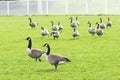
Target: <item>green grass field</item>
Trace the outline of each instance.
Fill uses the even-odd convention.
[[[120,16],[110,16],[111,20],[113,24],[112,28],[105,29],[105,34],[100,37],[96,36],[98,35],[92,36],[88,33],[88,26],[87,22],[90,21],[92,22],[92,25],[96,27],[95,23],[96,23],[97,20],[98,22],[100,17],[104,18],[103,19],[103,22],[107,22],[107,18],[108,16],[83,16],[79,16],[80,26],[78,30],[80,34],[80,38],[74,40],[71,34],[72,34],[73,29],[69,26],[69,17],[71,16],[31,16],[32,20],[38,22],[39,26],[35,29],[31,29],[28,24],[29,23],[28,18],[28,16],[8,16],[10,17],[5,16],[1,16],[0,19],[0,80],[120,80],[120,49],[120,36],[119,38],[120,32]],[[44,56],[41,58],[42,62],[34,62],[36,61],[28,56],[27,57],[26,50],[28,42],[25,40],[29,35],[32,39],[33,44],[32,48],[39,48],[45,50],[47,49],[43,47],[44,42],[45,43],[49,43],[51,47],[51,54],[53,53],[57,53],[61,55],[67,56],[71,61],[70,63],[66,63],[58,66],[58,71],[54,72],[54,66],[49,64],[46,60]],[[50,21],[54,21],[56,25],[58,21],[61,21],[62,26],[63,25],[64,29],[59,39],[55,40],[51,37],[48,38],[47,36],[43,38],[41,37],[40,32],[41,26],[45,27],[51,31],[51,25]]]

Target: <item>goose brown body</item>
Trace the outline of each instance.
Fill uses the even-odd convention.
[[[43,36],[47,36],[47,34],[49,38],[49,33],[47,29],[44,29],[44,27],[41,27],[41,35]]]
[[[89,26],[88,31],[92,36],[94,36],[96,32],[96,29],[94,27],[93,29],[90,22],[88,22]]]
[[[74,22],[72,17],[68,18],[70,19],[70,26],[73,28],[77,28],[78,26],[78,24],[75,20]]]
[[[57,31],[59,29],[56,25],[55,26],[53,21],[52,20],[51,22],[51,26],[53,31]]]
[[[80,34],[79,33],[76,29],[75,27],[72,33],[73,38],[75,39],[76,37],[79,38]]]
[[[54,31],[50,34],[54,37],[52,38],[55,39],[57,38],[57,40],[60,36],[60,32],[58,31]]]
[[[106,25],[102,22],[102,18],[100,18],[100,21],[99,26],[101,29],[105,29],[106,27]]]
[[[29,57],[36,59],[37,62],[38,58],[40,62],[41,61],[40,57],[46,52],[44,51],[39,49],[35,49],[33,48],[32,50],[32,39],[29,37],[27,37],[26,40],[28,40],[28,46],[26,50],[27,53]]]
[[[107,27],[111,27],[112,25],[112,21],[111,23],[109,16],[108,18]]]
[[[98,36],[102,36],[104,32],[103,30],[99,28],[99,23],[96,23],[97,25],[96,33]]]
[[[50,47],[48,43],[47,43],[42,46],[47,47],[48,51],[47,49],[46,55],[46,59],[50,64],[55,66],[55,70],[57,70],[57,66],[60,64],[62,64],[66,62],[70,62],[70,60],[66,57],[59,55],[55,54],[51,54],[50,56]]]
[[[38,24],[36,22],[32,22],[32,19],[31,18],[27,18],[30,20],[29,24],[31,28],[33,28],[37,27]]]

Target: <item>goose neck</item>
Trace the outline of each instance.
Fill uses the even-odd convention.
[[[110,18],[108,18],[108,21],[110,21]]]
[[[31,24],[32,20],[32,19],[29,19]]]
[[[70,21],[71,24],[73,20],[71,16]]]
[[[102,19],[101,18],[100,23],[102,23]]]
[[[46,53],[46,55],[49,55],[50,53],[50,46],[48,45],[47,47],[48,49]]]
[[[99,24],[97,24],[97,29],[99,29]]]
[[[28,48],[31,49],[32,45],[32,40],[29,40],[28,43]]]
[[[89,26],[91,29],[91,24],[89,22]]]

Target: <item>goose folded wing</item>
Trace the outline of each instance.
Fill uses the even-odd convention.
[[[32,54],[31,55],[35,57],[40,57],[41,55],[45,53],[46,52],[38,49],[32,49]]]

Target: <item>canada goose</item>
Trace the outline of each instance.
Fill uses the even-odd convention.
[[[76,29],[75,27],[72,34],[72,35],[74,38],[75,40],[75,37],[79,38],[79,33]]]
[[[107,26],[103,23],[102,22],[102,18],[100,18],[100,22],[99,25],[101,29],[105,29],[106,27]]]
[[[60,23],[60,21],[58,21],[58,30],[61,31],[63,30],[63,27]]]
[[[112,26],[112,22],[110,21],[110,17],[108,17],[107,27],[111,27]]]
[[[99,23],[97,21],[96,24],[97,26],[96,33],[98,36],[102,36],[104,32],[103,30],[99,28]]]
[[[59,28],[55,25],[54,24],[52,20],[51,22],[51,26],[53,31],[57,31],[58,29]]]
[[[57,38],[57,40],[60,36],[60,32],[58,31],[53,31],[51,34],[52,37],[53,35],[53,39]]]
[[[88,21],[89,26],[88,31],[91,35],[92,33],[92,36],[94,36],[96,32],[96,29],[91,27],[91,23],[89,22]]]
[[[28,46],[26,50],[27,53],[29,57],[37,59],[36,60],[36,62],[38,58],[40,62],[41,61],[40,57],[45,53],[44,51],[37,49],[31,49],[32,47],[32,39],[29,37],[27,37],[26,40],[28,40]]]
[[[76,16],[76,22],[79,27],[80,24],[78,20],[78,16]]]
[[[44,29],[44,27],[41,27],[41,35],[44,36],[48,35],[49,38],[49,33],[47,29]]]
[[[50,47],[48,43],[45,43],[43,46],[43,47],[47,47],[48,51],[47,49],[46,55],[46,59],[50,64],[55,66],[55,70],[57,70],[57,66],[60,64],[62,64],[66,62],[70,62],[70,60],[66,57],[59,55],[55,54],[51,54],[50,56]]]
[[[77,28],[78,26],[78,25],[75,20],[74,22],[72,17],[68,18],[70,19],[70,26],[73,28]]]
[[[32,19],[31,18],[27,18],[30,20],[29,24],[31,28],[35,28],[38,24],[36,22],[32,22]]]

